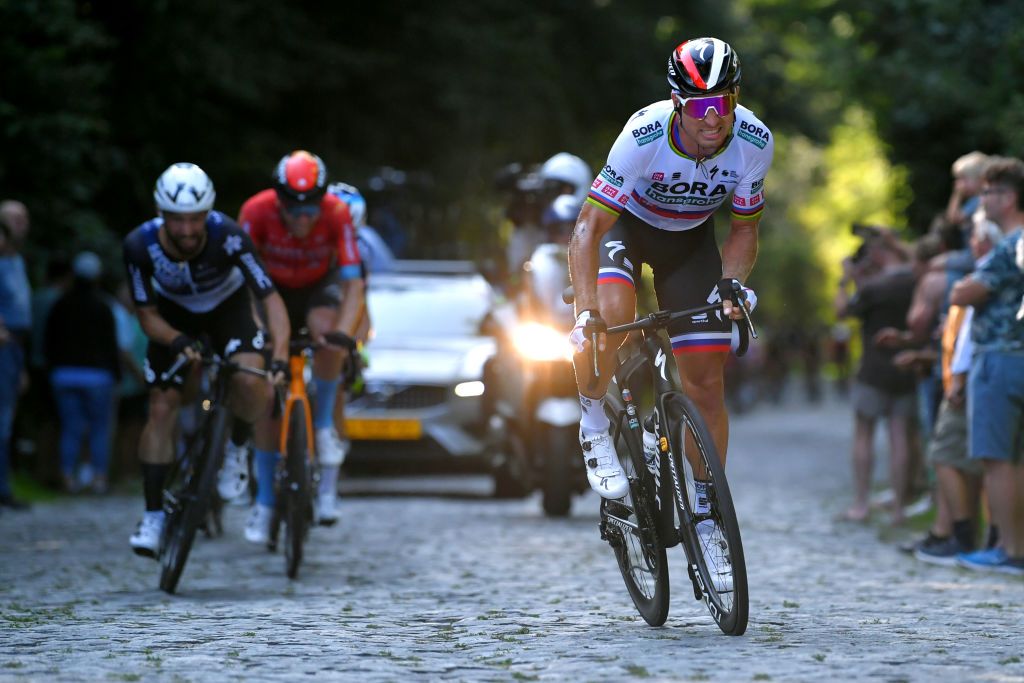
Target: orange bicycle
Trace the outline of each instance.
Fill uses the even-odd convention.
[[[287,577],[296,578],[303,555],[303,548],[313,517],[312,496],[319,479],[314,464],[315,452],[313,435],[311,402],[307,392],[305,374],[308,358],[319,345],[305,334],[289,341],[289,381],[286,391],[278,393],[281,419],[279,450],[283,455],[275,477],[275,507],[271,525],[269,548],[276,551],[280,528],[284,525],[284,551]],[[342,333],[329,333],[324,337],[330,346],[349,347],[352,339]]]

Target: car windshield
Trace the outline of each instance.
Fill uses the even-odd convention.
[[[482,276],[448,276],[380,274],[372,278],[367,297],[375,338],[382,339],[431,336],[462,337],[478,336],[481,322],[492,306],[492,289]]]

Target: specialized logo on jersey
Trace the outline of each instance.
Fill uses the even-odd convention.
[[[754,125],[745,121],[740,121],[740,130],[737,136],[761,149],[764,149],[770,138],[769,132],[763,128]]]
[[[610,165],[606,165],[599,175],[607,181],[607,182],[616,187],[621,188],[624,181],[623,177],[614,170]]]
[[[643,146],[660,138],[664,135],[665,131],[660,121],[656,121],[632,130],[632,134],[638,146]]]

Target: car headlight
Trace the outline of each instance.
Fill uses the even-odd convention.
[[[518,353],[526,359],[536,361],[572,360],[573,354],[571,344],[566,333],[557,329],[537,323],[525,323],[516,327],[512,336],[512,341]]]

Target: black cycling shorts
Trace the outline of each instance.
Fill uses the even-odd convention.
[[[292,336],[296,336],[301,328],[306,327],[306,321],[309,310],[318,307],[339,308],[342,300],[342,282],[338,270],[333,270],[315,283],[304,287],[296,288],[276,287],[283,299],[289,316]]]
[[[264,354],[271,349],[270,338],[256,318],[250,289],[243,286],[213,309],[204,313],[196,313],[183,308],[157,295],[157,311],[173,327],[185,334],[210,344],[219,355],[226,358],[238,353],[253,352]],[[162,388],[181,388],[189,371],[187,366],[181,368],[165,381],[160,376],[173,365],[177,358],[169,347],[150,340],[144,369],[147,386]]]
[[[624,284],[635,289],[643,262],[649,264],[653,271],[655,292],[660,309],[679,310],[721,301],[717,286],[722,276],[722,261],[715,237],[713,217],[709,217],[702,225],[686,231],[673,232],[655,228],[626,211],[604,237],[600,248],[598,284]],[[732,324],[720,310],[674,321],[668,328],[674,354],[730,350]]]

